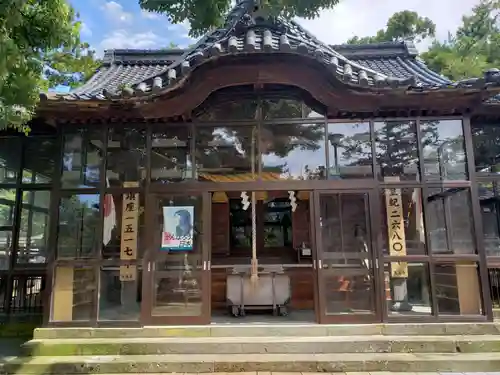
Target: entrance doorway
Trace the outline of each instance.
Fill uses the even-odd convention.
[[[210,192],[200,193],[180,194],[176,195],[163,193],[153,194],[148,198],[148,206],[150,211],[147,224],[149,236],[149,249],[145,259],[146,263],[143,286],[142,320],[145,324],[168,325],[191,324],[208,324],[210,320],[210,265],[209,254],[210,244],[205,234],[210,232]]]
[[[247,205],[241,191],[211,192],[181,194],[155,193],[148,198],[149,213],[147,220],[149,246],[145,259],[143,282],[142,320],[143,324],[174,325],[184,324],[311,323],[373,322],[381,319],[380,309],[384,285],[379,274],[374,225],[371,217],[377,211],[376,198],[371,190],[357,191],[270,191],[255,191],[255,207]],[[257,258],[257,278],[252,279],[252,261]],[[246,196],[251,200],[252,192],[246,191]]]
[[[311,223],[311,193],[307,191],[296,192],[280,191],[225,191],[212,194],[211,269],[211,303],[213,324],[284,323],[310,323],[316,321],[315,310],[315,277],[313,267],[313,245],[314,233]],[[256,205],[251,205],[253,194]],[[257,265],[256,269],[252,269],[255,259]]]
[[[375,248],[373,221],[370,216],[377,210],[373,208],[375,200],[373,193],[365,191],[333,192],[328,191],[314,193],[314,203],[317,250],[317,270],[319,319],[321,323],[362,322],[378,321],[380,319],[378,297],[381,285],[378,281],[378,263]]]

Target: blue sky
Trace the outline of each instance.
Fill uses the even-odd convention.
[[[79,14],[83,25],[81,31],[82,40],[88,42],[98,53],[102,53],[105,49],[120,48],[151,49],[168,47],[171,42],[176,43],[181,47],[185,47],[194,42],[188,35],[188,24],[171,25],[165,16],[141,11],[137,0],[69,0]]]
[[[88,42],[101,55],[105,49],[120,48],[152,49],[168,47],[172,41],[181,47],[186,47],[194,41],[188,37],[189,27],[188,23],[172,25],[165,16],[143,12],[139,9],[138,0],[69,0],[80,14],[83,24],[81,36],[83,40]],[[472,8],[479,0],[368,0],[342,0],[335,8],[323,12],[319,18],[312,20],[298,20],[301,24],[322,41],[331,44],[341,44],[354,35],[362,36],[373,35],[380,29],[384,27],[389,17],[395,12],[407,9],[416,11],[421,15],[431,18],[437,25],[437,35],[439,39],[445,39],[449,31],[454,32],[460,23],[462,15],[470,12]],[[425,41],[418,46],[421,50],[426,48],[429,41]]]

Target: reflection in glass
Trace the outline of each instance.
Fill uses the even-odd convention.
[[[95,249],[100,249],[101,240],[98,235],[99,232],[98,227],[100,222],[99,201],[99,195],[82,195],[84,194],[61,198],[59,209],[58,241],[57,248],[57,253],[59,258],[72,258],[93,257]]]
[[[472,254],[476,252],[474,241],[470,192],[468,188],[429,188],[425,204],[426,229],[429,234],[431,252],[443,254]]]
[[[146,176],[146,132],[144,129],[126,128],[113,128],[109,130],[108,136],[107,153],[106,172],[107,186],[116,187],[122,187],[124,182],[142,182]]]
[[[496,174],[500,173],[500,128],[498,123],[482,123],[472,122],[471,127],[476,172],[479,176],[483,175]]]
[[[102,257],[105,259],[120,259],[122,231],[123,205],[124,199],[129,196],[129,193],[121,194],[111,194],[109,193],[105,195],[104,204],[103,237]],[[144,209],[145,205],[144,198],[144,194],[136,193],[139,197],[138,217],[137,252],[136,254],[138,259],[142,258],[146,244],[146,240],[144,236],[145,226],[145,218]]]
[[[94,300],[94,295],[96,291],[96,276],[93,267],[84,267],[60,266],[55,269],[52,293],[52,298],[51,321],[87,321],[91,319],[93,312],[96,308]]]
[[[197,179],[201,181],[218,182],[239,182],[256,180],[258,171],[257,165],[258,161],[257,144],[257,128],[253,126],[242,126],[238,127],[200,127],[196,128],[196,149],[195,153]]]
[[[191,156],[191,138],[189,126],[169,126],[159,131],[153,131],[152,138],[151,165],[151,181],[156,182],[166,183],[173,182],[180,182],[193,179],[194,173]]]
[[[264,99],[262,102],[262,112],[263,120],[280,119],[316,118],[325,117],[312,109],[301,100],[281,98],[282,99]]]
[[[51,183],[56,167],[56,159],[57,161],[60,153],[57,141],[55,138],[38,137],[26,137],[24,144],[24,156],[23,175],[22,177],[23,183],[44,184]]]
[[[382,248],[385,255],[397,256],[416,255],[422,255],[426,253],[425,226],[422,207],[422,193],[420,188],[395,188],[393,189],[385,189],[381,191],[380,198],[381,213],[380,228],[382,243]],[[388,239],[391,232],[392,239]],[[391,244],[393,248],[391,251]]]
[[[262,180],[297,179],[301,180],[324,179],[325,177],[326,156],[325,147],[325,129],[324,122],[320,124],[312,124],[262,125],[260,133],[260,151],[262,155]]]
[[[86,130],[82,130],[77,133],[64,135],[64,150],[62,164],[62,188],[78,187],[80,188],[91,187],[98,187],[100,179],[100,168],[103,156],[103,142],[101,132]]]
[[[140,313],[140,306],[142,298],[141,294],[142,282],[142,272],[138,272],[134,280],[120,281],[120,273],[119,266],[114,267],[101,267],[99,302],[99,312],[98,319],[112,321],[125,321],[138,320]]]
[[[370,128],[369,123],[328,123],[328,130],[329,164],[328,175],[328,179],[346,179],[365,178],[373,176],[372,155]]]
[[[16,189],[0,189],[0,270],[9,269],[8,260],[12,248],[13,232],[14,218],[16,194]]]
[[[460,120],[429,120],[420,122],[422,139],[424,166],[424,172],[426,180],[463,180],[467,179],[466,166],[466,157],[462,121]]]
[[[494,181],[487,182],[482,182],[478,184],[478,191],[482,222],[483,238],[486,254],[488,256],[500,256],[500,181]]]
[[[482,315],[482,310],[481,295],[477,263],[471,262],[464,262],[460,263],[439,263],[434,265],[433,270],[437,301],[438,313],[442,315]]]
[[[387,177],[398,177],[402,180],[419,180],[418,155],[418,148],[416,130],[416,121],[398,121],[374,122],[377,174],[380,181]]]
[[[20,159],[19,154],[21,147],[20,137],[8,137],[4,138],[0,138],[0,183],[4,184],[11,183],[15,183],[19,172],[20,164]]]
[[[18,246],[17,263],[44,263],[47,261],[48,247],[49,223],[50,191],[23,191],[23,201],[19,233]]]
[[[371,237],[369,229],[369,221],[368,198],[367,194],[349,194],[325,194],[320,196],[320,215],[321,245],[323,262],[321,276],[324,287],[326,310],[326,314],[373,313],[374,306],[373,293],[373,266],[371,260]]]
[[[385,296],[388,313],[392,315],[431,315],[432,313],[429,283],[429,265],[426,263],[404,263],[407,271],[407,277],[394,277],[391,271],[392,264],[386,263],[384,267],[384,274]]]
[[[15,208],[16,198],[16,189],[0,189],[0,227],[9,226],[13,226]]]
[[[235,97],[234,94],[230,96],[229,100],[224,100],[221,98],[219,102],[213,100],[209,100],[206,102],[207,106],[204,105],[197,109],[197,118],[201,121],[218,121],[241,120],[255,120],[257,111],[257,98],[247,98]]]
[[[159,254],[154,267],[154,282],[152,316],[200,316],[202,311],[202,198],[198,196],[179,196],[165,197],[158,200],[155,207],[154,248]],[[172,247],[174,244],[170,239],[178,240],[182,242],[185,237],[179,237],[175,234],[180,232],[186,225],[190,228],[189,232],[192,237],[186,250],[184,246]],[[165,220],[174,220],[170,217],[164,218],[164,208],[172,207],[178,221],[174,223],[169,223]],[[193,216],[189,215],[189,222],[183,221],[185,211],[193,212]],[[174,233],[165,232],[165,226],[175,226]],[[165,242],[167,233],[176,238],[169,238],[169,242]]]

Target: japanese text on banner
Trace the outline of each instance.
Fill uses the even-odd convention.
[[[406,247],[404,219],[401,190],[399,189],[387,189],[385,193],[386,205],[389,252],[390,256],[406,256]],[[407,262],[391,262],[391,277],[400,278],[408,277],[408,266]]]
[[[138,233],[138,223],[140,203],[138,193],[123,193],[122,210],[121,237],[120,258],[122,260],[133,260],[137,259]],[[136,265],[125,265],[120,267],[120,281],[128,281],[135,280],[137,271]],[[124,187],[137,187],[138,183],[124,183]]]

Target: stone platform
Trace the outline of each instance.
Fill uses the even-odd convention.
[[[224,325],[177,327],[110,328],[62,328],[36,329],[33,340],[23,346],[23,356],[4,360],[0,373],[7,374],[98,374],[253,372],[371,372],[489,372],[500,371],[500,324],[489,323],[473,324],[452,323],[448,324],[430,324],[312,325]]]

